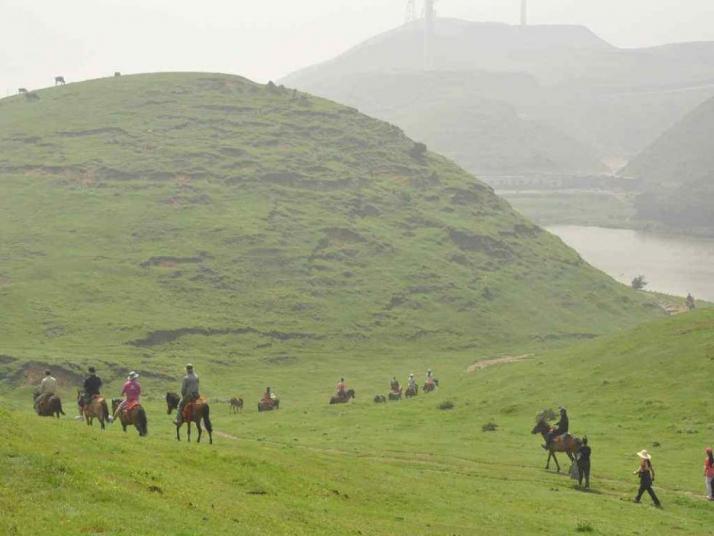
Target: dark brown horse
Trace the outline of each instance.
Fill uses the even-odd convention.
[[[241,411],[242,411],[244,403],[243,399],[234,397],[230,399],[229,403],[230,405],[230,409],[232,413],[237,413]]]
[[[548,439],[549,435],[553,429],[543,418],[539,418],[531,433],[534,434],[540,433],[548,447],[547,450],[549,452],[545,469],[549,469],[550,458],[554,459],[558,473],[561,469],[555,454],[557,452],[565,452],[571,461],[574,462],[574,455],[582,444],[581,440],[569,434],[558,436],[548,443]]]
[[[191,422],[195,423],[198,430],[198,434],[197,443],[200,443],[202,432],[201,421],[202,419],[209,436],[209,444],[212,444],[212,424],[210,420],[210,409],[208,404],[203,397],[196,400],[188,402],[184,407],[184,414],[180,422],[176,427],[176,437],[180,442],[180,428],[185,421],[187,424],[187,441],[190,442],[191,432]],[[177,393],[167,392],[166,396],[167,408],[167,414],[171,414],[175,410],[177,410],[180,399],[180,397]]]
[[[148,422],[145,410],[140,404],[136,403],[122,409],[118,416],[124,432],[127,430],[127,426],[131,425],[135,426],[140,436],[146,436],[148,433]],[[120,398],[114,398],[112,401],[112,413],[116,415],[118,406],[124,401]]]
[[[439,385],[439,379],[435,379],[431,382],[426,382],[423,386],[423,392],[426,393],[434,391]]]
[[[400,387],[398,392],[396,391],[391,391],[388,393],[388,397],[390,401],[394,401],[401,400],[402,396],[402,388]]]
[[[347,390],[343,396],[339,396],[335,395],[330,398],[330,404],[340,404],[349,402],[351,398],[352,399],[356,398],[355,391],[352,389]]]
[[[37,414],[40,416],[46,416],[60,418],[60,416],[65,414],[62,408],[61,401],[59,397],[55,395],[51,395],[45,398],[36,408]],[[39,394],[35,393],[34,397],[36,400]]]
[[[259,400],[258,405],[258,411],[260,412],[267,411],[278,410],[280,405],[280,400],[276,398],[277,399],[273,399],[267,400],[263,399]]]
[[[415,384],[412,388],[412,386],[408,386],[405,392],[405,397],[410,398],[418,395],[418,385]]]
[[[100,395],[96,395],[87,403],[81,404],[84,400],[84,392],[78,391],[77,403],[78,403],[80,413],[85,419],[88,425],[93,425],[94,417],[99,420],[102,430],[106,429],[104,424],[109,422],[109,416],[110,416],[107,403],[104,397]]]

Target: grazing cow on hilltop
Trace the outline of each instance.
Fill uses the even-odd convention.
[[[65,80],[63,76],[56,76],[54,80],[55,82],[55,86],[60,85],[65,85]]]
[[[27,94],[28,92],[29,91],[25,88],[19,88],[18,90],[18,94]]]

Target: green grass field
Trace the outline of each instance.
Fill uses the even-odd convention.
[[[703,498],[702,453],[714,434],[707,373],[714,358],[714,312],[701,311],[645,325],[625,334],[589,341],[567,349],[538,353],[523,361],[465,373],[466,361],[453,360],[438,370],[443,385],[437,393],[385,405],[373,405],[370,396],[384,389],[388,378],[367,369],[353,383],[359,398],[348,406],[327,406],[332,377],[326,372],[279,387],[283,409],[259,415],[253,406],[257,396],[241,373],[204,372],[205,391],[214,398],[215,445],[177,443],[159,396],[172,384],[147,382],[150,436],[141,440],[133,430],[124,435],[116,424],[104,432],[66,417],[59,421],[34,417],[23,397],[28,389],[17,391],[0,415],[7,435],[0,448],[4,464],[0,501],[4,514],[0,526],[6,534],[396,534],[572,534],[578,531],[600,534],[710,534],[714,510]],[[529,435],[537,410],[567,404],[573,432],[589,437],[593,450],[593,491],[579,492],[567,476],[545,471],[540,438]],[[634,451],[649,448],[658,472],[656,485],[665,510],[630,503],[638,482],[631,474],[637,463]],[[232,416],[218,398],[242,392],[247,402],[243,415]],[[481,426],[492,421],[498,425],[496,432],[482,432]],[[447,400],[455,404],[452,410],[439,410],[438,405]],[[75,406],[64,403],[69,415]]]
[[[16,97],[0,100],[0,366],[1,425],[0,532],[10,534],[453,534],[598,532],[602,534],[669,533],[707,534],[712,518],[701,496],[701,451],[711,432],[704,370],[711,360],[713,313],[705,311],[665,320],[660,304],[674,299],[630,290],[590,266],[560,240],[523,219],[487,187],[439,155],[423,153],[398,129],[339,105],[278,87],[218,74],[160,74],[105,79],[39,91],[39,101]],[[116,424],[104,433],[73,420],[75,392],[89,363],[97,367],[108,395],[116,395],[129,369],[141,372],[149,418],[149,438],[122,433]],[[576,493],[567,477],[544,472],[540,439],[529,434],[539,408],[568,405],[575,433],[587,433],[594,443],[595,491]],[[162,400],[166,390],[176,390],[185,362],[194,362],[213,407],[215,445],[177,444]],[[634,487],[634,451],[644,447],[654,450],[665,511],[627,504]],[[386,392],[391,375],[422,374],[432,366],[443,385],[438,393],[384,406],[372,404],[373,395]],[[30,393],[48,366],[59,380],[68,416],[58,421],[33,416]],[[332,408],[326,404],[340,375],[358,392],[356,402]],[[532,353],[530,360],[467,373],[474,360]],[[254,405],[267,384],[282,397],[281,411],[258,415]],[[231,417],[225,402],[231,395],[245,398],[245,414]],[[496,432],[481,431],[489,421],[499,425]]]

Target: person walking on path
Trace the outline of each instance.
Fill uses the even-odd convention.
[[[714,479],[714,456],[712,453],[712,447],[705,448],[706,456],[704,466],[705,486],[706,484],[707,499],[714,502],[714,496],[712,487]]]
[[[578,484],[581,488],[585,478],[585,489],[590,489],[590,467],[591,449],[588,445],[588,439],[584,437],[582,443],[576,454],[576,459],[579,473],[578,478]]]
[[[661,508],[661,504],[652,487],[655,479],[655,472],[651,461],[651,457],[645,449],[637,453],[637,455],[640,459],[640,466],[632,474],[638,474],[640,479],[640,487],[637,495],[634,500],[634,502],[639,503],[644,492],[647,491],[657,508]]]

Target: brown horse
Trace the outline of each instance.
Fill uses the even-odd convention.
[[[357,398],[355,392],[353,389],[348,389],[343,396],[338,396],[336,395],[331,397],[329,402],[331,405],[336,404],[340,404],[349,402],[350,398],[351,399]]]
[[[230,399],[229,403],[231,412],[235,414],[236,413],[240,412],[243,408],[244,402],[242,398],[235,398],[235,397]]]
[[[187,441],[190,442],[191,432],[191,422],[195,423],[198,430],[198,434],[197,443],[200,443],[202,432],[201,421],[202,419],[209,436],[209,444],[212,444],[212,424],[210,420],[210,409],[208,404],[203,397],[196,400],[188,402],[184,407],[184,414],[180,422],[176,427],[176,437],[180,442],[180,428],[185,421],[187,424]],[[167,392],[166,396],[167,408],[167,414],[171,414],[175,409],[176,411],[181,397],[176,393]]]
[[[122,409],[118,416],[124,432],[127,430],[127,426],[131,425],[135,426],[140,436],[146,436],[148,433],[148,422],[145,410],[140,404],[136,403],[131,406],[132,407]],[[112,398],[112,413],[116,414],[118,406],[124,401],[120,398]]]
[[[259,400],[258,405],[258,411],[260,412],[267,411],[278,410],[280,405],[280,400],[276,398],[276,399],[267,400],[263,399]]]
[[[534,434],[540,433],[544,441],[548,446],[549,453],[545,469],[549,469],[550,458],[554,459],[558,473],[561,469],[555,454],[557,452],[565,452],[571,461],[574,462],[574,455],[582,444],[581,440],[569,434],[565,434],[565,436],[558,436],[548,443],[548,437],[553,428],[547,423],[545,419],[539,418],[531,433]]]
[[[79,407],[80,415],[83,416],[88,425],[93,425],[94,417],[99,420],[102,430],[106,429],[104,424],[110,422],[109,417],[110,416],[106,400],[100,395],[93,396],[90,402],[82,404],[84,397],[84,392],[78,391],[77,403]]]
[[[396,391],[390,391],[388,394],[388,399],[391,401],[396,401],[401,400],[402,396],[402,388],[400,387],[398,392]]]
[[[51,395],[45,398],[36,408],[37,414],[40,416],[54,416],[59,419],[61,415],[65,414],[62,408],[61,401],[59,397],[55,395]],[[34,396],[34,400],[40,395],[36,392]]]
[[[405,392],[405,397],[410,398],[418,395],[418,385],[415,384],[413,387],[409,386],[407,388]]]
[[[426,393],[434,391],[439,385],[439,380],[435,379],[431,382],[426,382],[423,386],[423,392]]]

